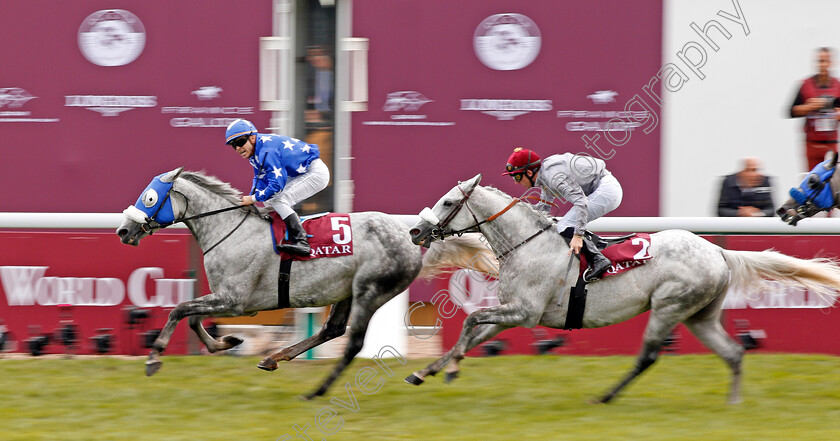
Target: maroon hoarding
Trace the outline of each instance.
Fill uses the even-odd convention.
[[[482,172],[482,182],[518,196],[522,189],[500,174],[508,156],[516,146],[530,147],[544,156],[564,152],[581,153],[605,159],[609,168],[625,187],[624,200],[614,216],[651,216],[659,213],[659,83],[652,80],[661,67],[662,2],[658,0],[629,2],[612,0],[586,2],[545,0],[518,2],[492,0],[446,1],[442,0],[410,1],[371,0],[353,3],[353,36],[369,38],[369,110],[352,114],[352,176],[355,183],[355,210],[378,210],[394,213],[417,213],[460,181]]]
[[[2,231],[0,235],[0,318],[17,343],[17,352],[29,352],[27,340],[48,335],[49,343],[42,349],[47,353],[61,353],[68,349],[61,344],[61,329],[68,323],[76,324],[76,353],[96,353],[94,337],[105,334],[110,335],[111,344],[107,353],[131,354],[136,355],[147,353],[142,337],[146,331],[163,328],[172,307],[208,291],[201,266],[201,253],[191,235],[180,233],[161,233],[145,238],[141,247],[130,247],[121,243],[114,233],[101,233]],[[184,322],[177,329],[166,353],[184,354],[188,351],[186,335],[188,328]],[[130,321],[128,316],[131,309],[142,311]]]
[[[33,0],[4,2],[0,20],[0,59],[4,63],[0,80],[0,137],[4,146],[0,163],[0,211],[116,212],[131,204],[153,176],[183,165],[190,170],[204,170],[246,191],[251,187],[251,167],[222,143],[224,130],[230,120],[240,117],[251,119],[261,131],[267,127],[269,113],[258,111],[258,75],[259,37],[271,35],[272,2],[264,0],[215,1],[177,0],[162,2],[99,1],[69,2]]]
[[[758,338],[758,350],[767,352],[840,354],[840,344],[836,337],[840,331],[840,300],[832,307],[815,295],[802,290],[779,287],[760,293],[753,292],[730,295],[724,304],[722,324],[732,336],[745,333]],[[515,328],[504,331],[493,339],[503,341],[504,354],[535,354],[539,340],[551,340],[560,335],[565,337],[564,344],[550,351],[555,353],[587,355],[637,354],[640,348],[649,312],[626,321],[607,327],[566,331],[539,327],[533,329]],[[703,236],[726,249],[757,251],[773,248],[786,254],[802,258],[821,257],[836,257],[836,250],[840,248],[840,236]],[[442,316],[442,332],[444,350],[452,347],[458,339],[469,306],[455,310],[453,301],[465,297],[480,308],[497,304],[494,293],[482,302],[478,301],[486,295],[484,284],[467,277],[460,277],[454,285],[450,279],[435,280],[438,293],[431,301]],[[679,325],[672,336],[671,345],[663,350],[678,353],[703,353],[710,352],[683,325]],[[480,347],[471,351],[469,355],[483,355]]]

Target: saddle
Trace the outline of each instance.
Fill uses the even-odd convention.
[[[300,256],[279,251],[278,246],[286,236],[286,225],[277,213],[272,211],[268,214],[271,221],[272,244],[276,254],[280,255],[283,260],[310,260],[315,258],[344,256],[353,254],[352,230],[349,215],[338,213],[323,213],[303,217],[302,222],[310,243],[311,252],[309,256]]]
[[[603,255],[611,261],[612,267],[605,272],[603,277],[617,274],[644,264],[646,260],[653,258],[649,252],[650,240],[650,235],[645,233],[633,233],[621,236],[603,237],[589,231],[585,231],[586,238],[592,241]],[[582,252],[580,258],[580,272],[582,275],[588,265]],[[570,229],[561,234],[567,244],[571,241],[573,230]]]

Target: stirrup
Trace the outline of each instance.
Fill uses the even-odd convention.
[[[284,243],[278,246],[278,249],[281,251],[301,256],[310,256],[311,252],[311,249],[308,243],[304,242],[305,243]]]
[[[600,280],[605,272],[609,269],[611,265],[607,265],[597,272],[599,273],[594,273],[593,266],[588,266],[585,270],[583,276],[583,280],[587,283],[591,283]]]

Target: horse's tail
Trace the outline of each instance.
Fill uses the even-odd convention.
[[[760,251],[762,252],[722,250],[723,255],[733,276],[729,287],[755,290],[755,283],[761,283],[767,280],[779,282],[786,285],[806,288],[810,291],[818,295],[830,304],[834,303],[840,293],[840,266],[836,260],[825,258],[801,259],[789,256],[770,250]]]
[[[499,269],[499,263],[487,241],[483,239],[483,235],[476,233],[468,233],[458,237],[448,238],[444,241],[434,241],[423,257],[423,267],[418,277],[428,279],[441,274],[451,273],[459,269],[471,269],[492,277],[498,277]]]

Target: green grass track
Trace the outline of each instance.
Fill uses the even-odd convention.
[[[0,359],[0,441],[70,440],[232,440],[263,441],[311,439],[317,440],[684,440],[840,440],[840,357],[746,354],[744,367],[743,404],[732,406],[725,404],[730,374],[720,359],[711,355],[664,356],[610,405],[588,405],[586,400],[605,391],[622,377],[635,360],[629,357],[512,356],[465,359],[459,380],[445,385],[440,374],[419,387],[407,385],[402,378],[431,360],[389,361],[393,377],[371,360],[356,360],[324,398],[304,402],[298,396],[313,389],[330,371],[333,361],[294,361],[269,374],[256,368],[259,358],[218,356],[165,356],[162,371],[146,379],[142,359],[89,358],[83,359]],[[369,393],[364,393],[356,383],[356,376]],[[307,435],[296,436],[295,425]]]

